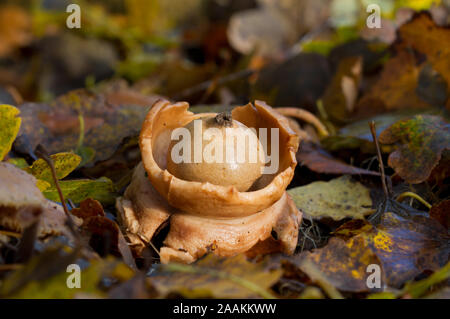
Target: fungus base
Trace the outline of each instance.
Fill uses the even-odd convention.
[[[280,199],[268,208],[245,217],[233,218],[214,218],[192,215],[170,206],[167,202],[155,189],[146,176],[142,163],[137,166],[133,175],[132,182],[126,191],[124,197],[118,199],[116,205],[119,213],[118,218],[134,249],[138,252],[144,248],[167,222],[169,223],[169,231],[160,250],[161,263],[174,261],[186,263],[192,262],[209,252],[213,253],[219,256],[230,256],[242,253],[252,256],[265,253],[278,252],[289,254],[293,253],[297,244],[298,230],[302,215],[286,192]]]

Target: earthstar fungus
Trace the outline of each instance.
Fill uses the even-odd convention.
[[[302,215],[286,192],[287,187],[294,175],[299,138],[290,127],[287,119],[263,102],[258,101],[236,108],[232,111],[232,119],[258,132],[261,127],[267,129],[267,152],[271,154],[271,129],[278,129],[279,166],[274,174],[264,174],[255,181],[247,191],[239,191],[235,185],[217,185],[210,182],[202,182],[183,179],[170,173],[167,167],[172,131],[185,126],[194,120],[218,115],[214,113],[195,114],[188,111],[189,105],[184,102],[172,104],[167,101],[161,100],[155,103],[147,115],[140,134],[140,147],[143,161],[135,169],[132,180],[123,197],[118,198],[116,205],[119,221],[130,241],[133,248],[138,251],[148,245],[157,233],[168,224],[169,231],[160,250],[161,263],[173,261],[188,263],[192,262],[209,252],[222,256],[231,256],[241,253],[252,255],[274,252],[293,253],[297,243],[298,230]]]

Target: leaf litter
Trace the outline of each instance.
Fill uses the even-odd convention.
[[[126,1],[127,12],[110,11],[112,5],[101,0],[86,20],[86,27],[79,33],[68,32],[60,22],[64,13],[38,6],[32,11],[13,6],[0,6],[0,33],[5,40],[0,46],[0,56],[12,62],[6,67],[0,64],[0,91],[9,95],[0,108],[0,296],[16,298],[91,298],[126,297],[161,298],[168,297],[201,298],[435,298],[448,295],[449,262],[449,181],[450,40],[448,18],[435,12],[450,12],[444,3],[428,11],[430,4],[418,6],[410,1],[387,8],[382,22],[390,26],[379,34],[368,34],[359,8],[340,10],[337,1],[288,1],[231,2],[223,5],[202,7],[197,0],[188,1],[185,10],[171,12],[172,0],[159,0],[151,4],[137,1]],[[130,182],[133,169],[141,160],[137,137],[149,108],[161,97],[175,101],[182,97],[190,102],[194,112],[217,112],[260,98],[285,113],[294,129],[302,133],[295,174],[288,191],[298,208],[305,214],[298,236],[298,246],[293,256],[272,255],[217,257],[213,251],[193,264],[159,264],[159,251],[168,226],[164,223],[139,255],[131,248],[113,204]],[[73,262],[82,265],[83,288],[77,292],[66,288],[66,267]],[[371,288],[367,285],[369,265],[381,267],[381,287]],[[68,59],[61,50],[48,51],[51,43],[78,51],[77,59]],[[48,163],[38,156],[39,145],[44,145],[55,168],[56,180]],[[320,125],[294,115],[293,109],[308,111]],[[68,207],[76,232],[71,231],[62,203]],[[377,148],[368,122],[373,121],[380,144]],[[51,63],[44,70],[41,65],[47,58]]]

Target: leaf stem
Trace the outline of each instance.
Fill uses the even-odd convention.
[[[407,191],[399,195],[396,199],[397,201],[401,202],[404,198],[408,197],[413,198],[417,200],[424,205],[429,209],[431,209],[432,205],[430,204],[424,199],[419,195],[415,193]]]
[[[382,158],[381,151],[376,133],[376,129],[374,120],[369,123],[371,133],[376,147],[378,161],[379,163],[379,170],[380,168],[382,182],[383,190],[387,199],[390,197],[391,193],[386,183],[386,177],[384,169],[384,166]]]
[[[78,234],[76,230],[74,221],[73,221],[68,209],[64,196],[60,187],[56,172],[55,166],[53,161],[43,146],[39,144],[36,149],[36,155],[44,160],[49,166],[51,170],[52,176],[62,205],[67,218],[67,224],[70,230],[76,239],[79,240]]]
[[[79,137],[77,145],[77,150],[81,149],[81,148],[83,145],[84,139],[85,123],[83,115],[80,113],[78,116],[79,123],[80,129]]]

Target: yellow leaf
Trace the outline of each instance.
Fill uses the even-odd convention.
[[[64,178],[77,168],[81,161],[81,157],[75,154],[71,153],[58,153],[50,156],[54,162],[57,178],[60,179]],[[29,167],[25,170],[34,176],[38,179],[54,185],[51,170],[47,163],[42,159],[38,159]]]
[[[319,219],[325,217],[329,217],[335,220],[340,220],[346,218],[362,218],[374,211],[370,208],[373,204],[369,193],[369,189],[360,183],[352,180],[349,176],[343,176],[327,182],[314,182],[310,184],[288,190],[295,203],[300,210],[306,214]]]
[[[151,283],[161,295],[166,296],[171,293],[175,293],[180,294],[188,298],[210,297],[223,298],[251,298],[253,297],[274,298],[274,296],[270,291],[270,287],[278,281],[282,273],[280,269],[269,271],[265,262],[259,263],[249,262],[244,255],[239,255],[226,259],[218,257],[214,255],[209,255],[193,264],[187,265],[172,263],[161,266],[161,273],[151,278]]]
[[[17,116],[20,112],[16,107],[9,105],[0,105],[0,160],[2,160],[10,150],[15,139],[19,131],[21,123],[21,118]]]

